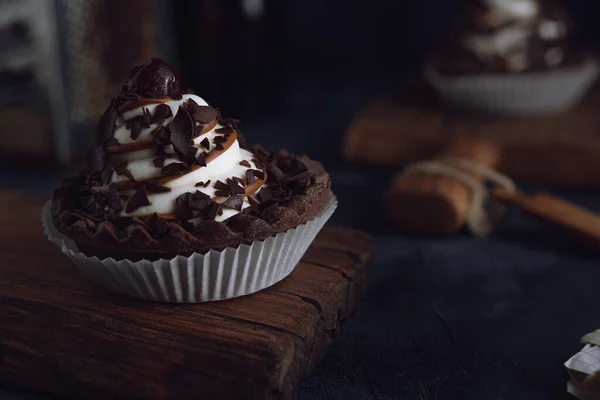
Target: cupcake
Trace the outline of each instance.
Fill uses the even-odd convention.
[[[575,37],[573,24],[565,12],[550,0],[470,0],[464,2],[455,29],[435,52],[425,71],[426,80],[438,91],[442,98],[452,104],[472,109],[505,114],[547,114],[562,111],[575,105],[591,86],[598,74],[598,64],[595,58],[580,45]]]
[[[336,202],[330,191],[330,178],[321,164],[306,157],[297,157],[285,151],[270,153],[258,146],[248,146],[241,135],[236,120],[225,117],[193,92],[181,90],[178,76],[167,63],[153,58],[148,64],[133,68],[129,79],[101,117],[95,131],[95,144],[89,154],[86,167],[74,178],[65,180],[44,210],[43,221],[50,240],[96,281],[119,293],[151,300],[189,302],[217,300],[249,294],[274,284],[289,274],[335,208]]]

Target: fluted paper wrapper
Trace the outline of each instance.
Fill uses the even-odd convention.
[[[42,223],[48,239],[54,244],[84,272],[93,280],[117,293],[146,300],[180,303],[195,303],[228,299],[250,294],[271,286],[285,278],[290,274],[312,242],[337,207],[337,199],[332,194],[331,199],[324,209],[312,220],[295,228],[278,234],[263,241],[255,241],[251,245],[243,244],[235,248],[227,248],[222,251],[210,251],[205,254],[194,253],[188,257],[178,256],[169,260],[143,261],[117,260],[110,258],[100,260],[97,256],[89,257],[79,251],[75,242],[62,234],[54,227],[50,210],[51,205],[50,201],[45,204],[42,214]]]
[[[600,371],[600,329],[583,337],[581,342],[587,343],[583,349],[565,362],[564,366],[569,370],[571,374],[574,372],[587,377],[583,382],[573,379],[567,383],[567,392],[582,400],[593,400],[600,399],[600,384],[589,382],[589,377],[593,377],[594,381],[600,379],[599,375]]]
[[[600,65],[596,59],[589,59],[583,65],[575,67],[567,67],[550,71],[515,74],[486,74],[467,76],[450,77],[442,75],[431,65],[426,66],[424,73],[426,80],[439,94],[442,99],[451,104],[464,108],[504,115],[545,115],[557,113],[568,109],[577,104],[586,93],[596,79],[600,70]]]

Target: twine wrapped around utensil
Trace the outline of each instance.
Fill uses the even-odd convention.
[[[385,199],[385,206],[389,215],[399,227],[407,231],[421,234],[444,235],[456,233],[466,224],[473,234],[480,236],[488,234],[496,222],[499,209],[488,211],[485,206],[488,195],[486,181],[492,182],[510,192],[515,190],[515,186],[511,179],[493,170],[500,161],[501,152],[495,143],[482,139],[463,139],[450,145],[437,159],[413,164],[404,169],[393,181]]]

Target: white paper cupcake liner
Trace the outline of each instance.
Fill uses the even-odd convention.
[[[449,103],[463,108],[505,115],[543,115],[556,113],[567,110],[578,103],[596,79],[600,70],[600,65],[596,59],[591,58],[579,67],[569,67],[545,72],[516,74],[485,74],[469,76],[450,77],[442,75],[430,64],[425,68],[424,75],[427,81],[440,95],[442,99]]]
[[[243,244],[235,248],[227,248],[222,251],[210,251],[205,254],[194,253],[188,257],[178,256],[169,260],[148,261],[144,260],[135,262],[110,258],[100,260],[97,256],[89,257],[79,251],[74,241],[61,234],[54,226],[50,210],[51,205],[50,201],[44,205],[42,213],[42,223],[48,239],[54,244],[84,272],[94,281],[119,294],[151,301],[182,303],[195,303],[228,299],[253,293],[273,285],[288,276],[337,207],[337,200],[332,193],[329,203],[314,219],[293,229],[278,234],[263,241],[255,241],[251,245]]]

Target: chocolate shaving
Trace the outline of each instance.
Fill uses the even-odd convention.
[[[109,210],[116,214],[122,210],[122,206],[116,184],[112,183],[109,186],[108,206]]]
[[[118,109],[117,105],[113,101],[109,106],[100,119],[97,125],[95,134],[96,138],[96,144],[99,145],[104,144],[114,136],[114,130],[117,118],[118,118]]]
[[[190,205],[191,200],[194,194],[188,192],[177,197],[176,202],[176,218],[180,220],[186,220],[190,219],[194,217],[194,212]]]
[[[126,168],[127,170],[128,162],[126,161],[123,162],[115,166],[114,169],[117,174],[118,175],[122,175],[124,172]]]
[[[228,140],[227,137],[223,136],[215,136],[215,138],[213,140],[214,143],[223,143],[227,141]]]
[[[258,209],[259,205],[259,203],[254,197],[250,196],[247,197],[250,207],[248,208],[254,209]]]
[[[201,181],[199,183],[198,181],[195,185],[195,187],[204,187],[205,183],[206,182]]]
[[[217,143],[215,147],[218,150],[223,150],[224,148],[222,144],[221,143]]]
[[[217,180],[214,185],[215,188],[221,190],[225,190],[229,191],[231,190],[229,186],[225,183],[219,180]]]
[[[220,128],[219,128],[215,130],[215,133],[226,134],[230,134],[234,132],[234,129],[230,126],[225,126]]]
[[[100,181],[103,185],[107,185],[110,181],[112,176],[113,170],[112,168],[105,168],[102,172],[100,177]]]
[[[198,109],[198,104],[191,98],[183,104],[183,105],[188,113],[193,116],[195,114],[197,107]]]
[[[151,205],[151,204],[147,196],[146,186],[142,185],[131,197],[127,203],[125,211],[128,213],[130,213],[141,207]]]
[[[170,139],[174,149],[180,160],[187,161],[188,150],[192,143],[192,138],[194,130],[194,123],[188,112],[184,108],[180,106],[177,113],[172,121],[168,124],[171,134]]]
[[[240,194],[245,194],[245,189],[242,187],[237,183],[231,179],[227,179],[227,184],[230,190],[233,195]]]
[[[273,162],[270,162],[267,168],[270,176],[275,179],[275,181],[279,182],[283,180],[285,176],[285,175],[281,169]]]
[[[252,170],[253,173],[255,177],[261,180],[264,180],[265,176],[264,172],[259,170]]]
[[[165,157],[163,156],[162,156],[155,158],[153,161],[153,165],[158,168],[162,168],[163,167],[165,162]]]
[[[206,164],[205,156],[203,154],[199,154],[197,158],[196,159],[196,164],[200,166],[204,167],[208,164]]]
[[[187,162],[188,164],[192,164],[196,162],[197,161],[196,156],[197,153],[199,149],[198,148],[194,146],[190,146],[188,149],[187,156]]]
[[[209,220],[214,220],[221,209],[220,205],[217,203],[213,201],[211,201],[207,210],[206,209],[205,218]]]
[[[161,170],[162,175],[167,176],[181,175],[181,174],[185,173],[190,172],[190,168],[189,168],[183,163],[179,163],[175,162],[163,167]]]
[[[155,108],[154,113],[151,119],[151,123],[157,123],[163,121],[172,116],[172,112],[170,107],[166,104],[160,104]]]
[[[248,170],[246,170],[245,175],[247,184],[250,185],[254,183],[255,182],[255,178],[254,171],[250,169]]]
[[[141,116],[137,116],[133,117],[126,121],[126,128],[131,130],[130,136],[132,140],[137,140],[141,133],[142,128],[149,128],[151,120],[150,112],[147,108],[143,107],[142,110],[143,114]]]
[[[208,195],[202,192],[198,191],[197,190],[193,197],[191,197],[189,201],[190,207],[194,209],[199,211],[203,211],[207,209],[210,205],[212,201]]]
[[[194,194],[194,198],[197,199],[209,199],[210,197],[209,195],[205,193],[198,190],[196,190],[196,192]]]
[[[272,193],[270,189],[266,187],[264,187],[258,192],[256,196],[258,200],[262,203],[266,202],[272,199]]]
[[[237,195],[234,195],[230,197],[224,202],[220,205],[227,208],[231,208],[236,210],[241,211],[242,207],[244,201],[242,197]]]
[[[146,188],[147,192],[152,193],[159,193],[170,192],[171,188],[159,184],[155,182],[149,181],[147,181],[143,183]]]
[[[161,145],[157,147],[155,153],[156,156],[163,156],[163,158],[166,154],[164,147],[164,146]]]
[[[242,186],[246,186],[244,185],[246,184],[244,179],[236,176],[232,178],[234,182]]]
[[[248,168],[251,168],[251,165],[247,160],[243,160],[239,162],[239,165],[244,166]]]
[[[199,137],[202,133],[204,129],[204,126],[202,125],[195,125],[193,138]]]
[[[208,139],[209,138],[204,138],[199,144],[207,150],[211,149],[210,148],[210,143]]]
[[[232,193],[228,190],[216,190],[215,193],[216,196],[221,197],[226,197],[230,195]]]
[[[105,149],[103,145],[94,146],[90,153],[89,158],[89,163],[92,171],[97,172],[102,172],[104,168],[105,164]]]
[[[162,146],[167,145],[169,144],[171,139],[171,135],[169,127],[164,127],[166,126],[158,125],[151,133],[151,135],[155,144],[158,146]]]
[[[208,186],[211,182],[211,180],[208,180],[205,184],[204,186],[205,188],[208,187]]]
[[[264,168],[264,163],[263,163],[259,160],[257,158],[253,158],[252,160],[254,164],[255,164],[257,168],[262,168],[260,169]]]
[[[217,110],[212,107],[208,106],[200,106],[196,105],[195,111],[193,115],[194,120],[200,123],[205,124],[209,123],[216,118],[218,114]]]
[[[155,212],[150,218],[148,222],[149,226],[152,228],[154,235],[160,238],[167,234],[170,229],[170,225],[165,219],[161,218]]]
[[[122,175],[124,174],[130,181],[135,182],[136,182],[136,180],[130,171],[127,167],[128,163],[129,162],[125,161],[115,166],[114,168],[117,175]]]
[[[122,144],[114,137],[105,142],[104,145],[105,147],[118,146],[119,146]]]

